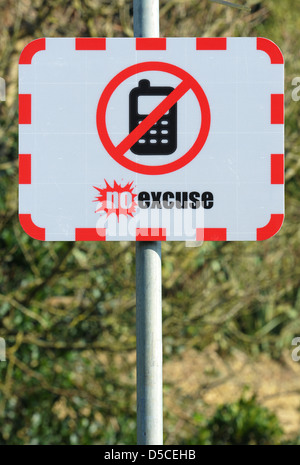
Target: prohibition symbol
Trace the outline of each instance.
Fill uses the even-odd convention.
[[[174,65],[162,62],[146,62],[133,65],[125,69],[116,75],[109,83],[104,90],[99,100],[96,117],[97,128],[100,139],[105,149],[115,161],[124,167],[137,173],[149,175],[160,175],[170,173],[184,167],[196,157],[203,147],[207,139],[209,132],[211,119],[209,103],[205,94],[202,88],[196,80],[188,73],[182,69]],[[127,151],[177,102],[190,90],[192,90],[198,101],[201,112],[201,123],[199,133],[194,143],[190,149],[178,159],[169,163],[162,165],[146,165],[132,161],[124,156]],[[119,145],[115,146],[112,142],[107,130],[106,119],[107,106],[112,95],[118,86],[131,76],[146,71],[162,71],[173,75],[181,79],[181,83],[133,130],[127,135]]]

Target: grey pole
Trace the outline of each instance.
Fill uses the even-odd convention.
[[[136,243],[136,325],[137,341],[136,345],[137,357],[137,441],[138,445],[163,445],[163,439],[162,364],[162,297],[161,266],[161,241],[142,241]],[[159,0],[133,0],[134,33],[135,37],[159,37]]]
[[[158,240],[151,242],[136,242],[136,286],[137,354],[137,441],[139,445],[163,445],[163,423],[162,400],[162,345],[161,284],[161,244]]]
[[[133,13],[134,29],[134,33],[135,37],[159,37],[159,0],[133,0]]]

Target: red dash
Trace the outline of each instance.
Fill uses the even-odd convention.
[[[31,154],[19,154],[19,184],[31,184]]]
[[[106,38],[76,38],[75,41],[75,49],[78,50],[106,50]]]
[[[33,56],[38,52],[46,49],[46,40],[45,38],[41,38],[33,41],[26,45],[22,52],[21,53],[19,60],[19,64],[31,64]]]
[[[284,155],[282,154],[271,154],[271,184],[284,184]]]
[[[31,94],[19,94],[19,124],[31,124]]]
[[[269,55],[271,62],[271,64],[284,64],[284,59],[281,51],[277,45],[275,43],[268,39],[264,38],[257,38],[257,50],[260,50],[264,52]]]
[[[104,228],[76,228],[75,231],[75,240],[78,241],[105,241],[106,239],[106,229]]]
[[[270,220],[265,226],[261,228],[257,228],[257,241],[264,240],[265,240],[275,235],[280,229],[282,225],[284,218],[284,214],[271,214]]]
[[[165,241],[166,239],[166,228],[137,228],[136,231],[136,241]]]
[[[136,50],[166,50],[166,38],[136,38]]]
[[[227,50],[227,39],[225,38],[196,38],[196,50]]]
[[[227,229],[225,228],[197,228],[196,233],[196,240],[213,241],[226,241],[227,239]]]
[[[45,228],[42,228],[38,226],[32,221],[31,214],[19,214],[19,220],[22,227],[25,232],[31,237],[38,240],[45,241]]]
[[[271,94],[271,124],[283,124],[284,122],[284,95],[282,94]]]

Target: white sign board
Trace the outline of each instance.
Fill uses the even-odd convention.
[[[266,38],[138,38],[134,39],[114,38],[49,38],[35,40],[27,45],[21,54],[19,68],[19,213],[22,227],[33,238],[52,241],[79,240],[262,240],[273,236],[282,226],[284,211],[284,106],[283,57],[278,47]]]

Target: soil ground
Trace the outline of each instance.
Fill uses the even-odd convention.
[[[180,360],[167,362],[164,365],[164,384],[172,386],[171,391],[164,396],[164,406],[174,409],[174,397],[172,393],[173,388],[177,392],[176,399],[182,396],[189,399],[189,403],[195,405],[199,400],[199,392],[203,402],[212,414],[217,406],[224,403],[236,401],[242,393],[245,386],[249,386],[249,392],[257,394],[257,400],[276,414],[284,431],[285,440],[299,435],[300,425],[300,362],[292,361],[291,352],[284,353],[280,363],[262,354],[255,361],[242,352],[236,351],[230,358],[222,359],[211,345],[201,353],[192,350],[185,352]],[[176,416],[184,418],[188,412],[181,411],[180,403],[176,403]]]

